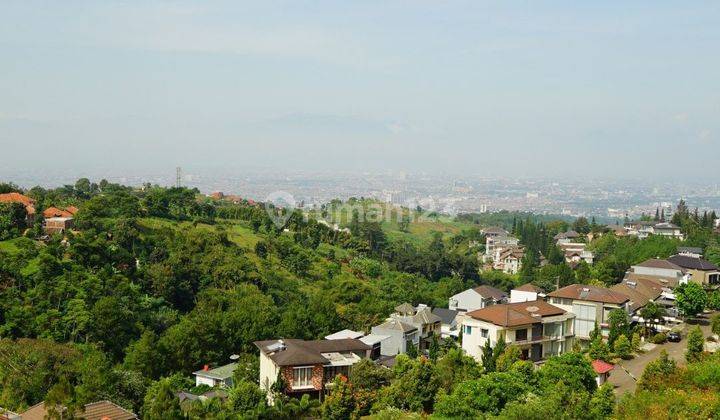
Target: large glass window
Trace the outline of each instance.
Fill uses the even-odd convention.
[[[293,369],[293,388],[305,388],[313,386],[312,381],[313,371],[313,367],[311,366],[309,367],[301,367]]]
[[[573,312],[576,316],[575,323],[575,334],[582,337],[589,337],[591,331],[595,328],[596,314],[596,307],[588,305],[574,304],[573,307]]]

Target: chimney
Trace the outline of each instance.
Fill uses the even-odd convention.
[[[209,365],[207,364],[206,363],[203,367],[203,371],[207,372],[208,370],[209,372]]]

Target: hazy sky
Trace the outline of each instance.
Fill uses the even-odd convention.
[[[0,152],[4,168],[62,169],[105,168],[128,172],[176,167],[262,168],[293,170],[394,170],[494,174],[601,176],[720,176],[720,2],[662,1],[388,1],[150,1],[0,1]]]

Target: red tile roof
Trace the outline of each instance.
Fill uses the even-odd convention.
[[[43,211],[43,217],[47,219],[47,218],[58,217],[73,217],[73,213],[70,212],[59,208],[53,207],[49,207]]]
[[[602,374],[607,373],[614,369],[615,366],[601,360],[592,360],[591,364],[594,370],[597,374]]]

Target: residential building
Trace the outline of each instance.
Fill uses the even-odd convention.
[[[229,388],[233,386],[233,374],[238,365],[237,363],[231,363],[229,364],[212,369],[210,369],[209,365],[205,365],[202,369],[193,373],[196,378],[196,386],[205,385],[212,387],[218,387]]]
[[[545,297],[544,291],[540,288],[530,283],[527,283],[523,285],[513,289],[510,292],[510,303],[515,303],[531,301],[539,300]]]
[[[690,275],[690,280],[706,287],[715,287],[720,285],[720,269],[714,264],[704,259],[683,255],[675,255],[668,258],[668,262],[672,263],[682,268],[687,273]]]
[[[630,299],[625,295],[607,288],[578,284],[573,284],[547,294],[550,303],[575,315],[574,326],[575,337],[581,340],[588,340],[592,331],[598,326],[603,332],[606,336],[609,331],[608,325],[610,312],[615,309],[621,309],[628,311],[627,306]]]
[[[494,237],[492,238],[508,236],[510,233],[506,230],[500,227],[487,227],[489,228],[485,228],[480,231],[486,238],[489,237]]]
[[[459,318],[460,312],[456,310],[441,308],[435,308],[431,311],[441,319],[441,338],[452,338],[457,339],[459,336]]]
[[[602,386],[606,382],[615,366],[609,363],[605,362],[601,360],[594,360],[590,363],[596,375],[596,381],[598,386]]]
[[[56,234],[62,234],[66,232],[74,227],[74,219],[71,217],[54,217],[50,218],[47,218],[44,220],[43,231],[49,235]]]
[[[347,339],[359,339],[365,335],[363,332],[359,332],[347,329],[345,329],[323,337],[328,340]]]
[[[522,260],[524,256],[524,247],[513,246],[512,247],[502,248],[496,248],[496,256],[493,260],[493,269],[499,270],[509,274],[516,274],[522,266]]]
[[[86,404],[80,412],[69,413],[67,407],[61,406],[56,407],[54,411],[59,414],[59,418],[76,418],[86,420],[135,420],[140,419],[136,414],[117,405],[109,401],[100,401],[94,403]],[[31,407],[20,415],[21,420],[44,420],[50,418],[45,402],[41,402]]]
[[[676,238],[684,241],[684,236],[681,231],[680,227],[671,223],[665,222],[654,224],[651,228],[651,233],[654,235],[667,236]]]
[[[390,318],[415,327],[417,328],[419,336],[418,346],[421,351],[428,349],[432,340],[432,336],[441,334],[441,318],[432,313],[432,309],[426,305],[420,304],[416,308],[407,303],[403,303],[395,308],[395,313],[391,314]]]
[[[280,339],[274,340],[258,341],[254,343],[260,351],[260,374],[259,383],[261,388],[266,391],[271,403],[272,397],[270,392],[278,377],[282,377],[285,387],[284,392],[289,395],[299,396],[303,394],[309,394],[313,396],[320,396],[337,375],[348,376],[352,366],[362,359],[367,357],[371,347],[359,340],[355,339],[321,340],[308,341],[297,339]]]
[[[416,326],[402,322],[396,319],[390,319],[381,324],[371,328],[371,335],[384,336],[389,337],[381,341],[381,356],[393,356],[406,353],[409,346],[419,347],[420,339],[420,332]]]
[[[495,305],[469,312],[463,317],[462,324],[463,337],[461,342],[465,353],[482,362],[483,347],[489,342],[490,347],[495,347],[500,339],[504,339],[508,345],[512,344],[520,348],[523,359],[537,361],[551,356],[560,354],[572,348],[573,332],[573,314],[561,308],[541,300],[524,302]]]
[[[496,288],[486,285],[482,285],[471,289],[468,289],[449,298],[449,309],[465,312],[481,309],[490,305],[506,302],[508,297],[506,293]]]
[[[15,192],[7,193],[0,194],[0,203],[18,203],[24,206],[27,214],[26,219],[28,223],[31,223],[34,219],[36,213],[35,204],[35,200],[22,194]]]
[[[49,207],[43,211],[43,215],[44,219],[60,217],[65,218],[72,218],[74,214],[67,210],[65,210],[55,207]]]
[[[566,242],[559,242],[558,246],[564,254],[565,260],[568,264],[576,264],[580,262],[580,261],[584,261],[588,264],[593,264],[594,260],[594,254],[590,251],[586,250],[586,243]]]
[[[358,339],[370,347],[369,353],[368,357],[372,360],[377,360],[381,358],[382,354],[382,342],[391,337],[387,335],[369,334],[365,336]]]
[[[650,278],[655,280],[667,287],[673,288],[680,284],[686,283],[690,279],[690,274],[683,268],[678,265],[667,260],[657,259],[649,259],[639,264],[630,267],[624,278],[632,280],[639,278]]]
[[[702,248],[696,247],[678,247],[677,250],[677,254],[679,255],[691,257],[696,258],[701,258],[703,257],[703,253]]]
[[[674,296],[670,290],[654,280],[647,278],[639,278],[634,280],[625,279],[620,283],[613,286],[609,289],[625,295],[630,299],[627,305],[628,313],[637,315],[642,308],[646,306],[649,302],[655,302],[660,306],[669,309],[674,306]],[[672,296],[672,300],[667,299],[668,296]]]
[[[504,249],[512,247],[517,247],[519,243],[519,239],[511,236],[486,236],[486,242],[485,253],[483,257],[483,262],[485,262],[499,258],[499,253]]]
[[[554,240],[558,243],[572,242],[576,240],[582,236],[577,232],[573,230],[568,230],[567,232],[563,232],[559,233],[554,236]]]

